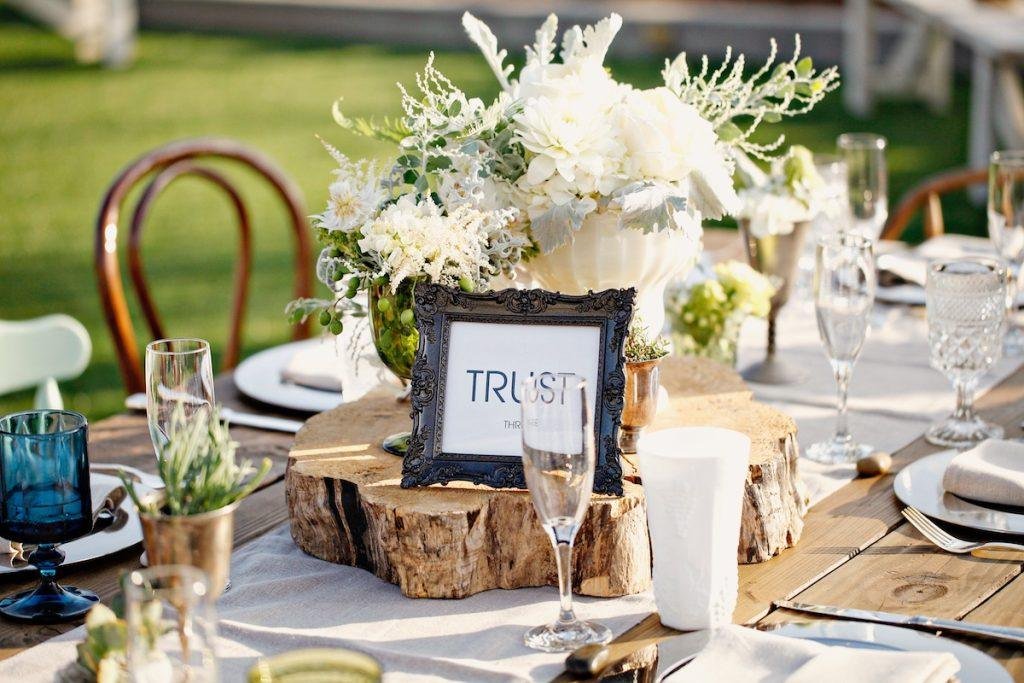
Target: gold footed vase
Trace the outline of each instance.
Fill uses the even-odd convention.
[[[233,543],[234,513],[240,503],[236,502],[213,511],[192,515],[149,514],[140,511],[144,545],[149,566],[172,565],[186,565],[195,567],[206,573],[214,595],[220,595],[228,587],[231,555]]]
[[[777,340],[777,315],[787,302],[796,276],[797,267],[810,226],[808,221],[796,222],[791,233],[761,237],[752,236],[748,220],[740,220],[739,229],[750,266],[769,278],[777,288],[771,300],[768,318],[767,348],[764,360],[747,367],[741,374],[744,380],[756,383],[774,385],[800,383],[808,376],[804,370],[784,362],[776,356]]]
[[[625,379],[624,406],[621,420],[620,439],[620,447],[626,460],[635,467],[634,457],[637,451],[637,445],[642,429],[650,425],[653,421],[657,411],[660,385],[659,365],[663,358],[651,360],[625,363]]]
[[[390,284],[374,285],[369,289],[368,299],[372,338],[380,360],[407,386],[412,377],[412,369],[419,340],[419,336],[413,314],[415,280],[407,279],[398,286],[397,291],[392,292]],[[388,453],[401,457],[405,457],[411,433],[405,431],[390,435],[383,440],[382,447]],[[402,399],[408,400],[408,392]]]

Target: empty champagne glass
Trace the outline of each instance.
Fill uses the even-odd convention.
[[[539,519],[555,548],[560,598],[559,616],[555,622],[530,629],[523,638],[528,647],[549,652],[571,651],[586,644],[609,642],[611,631],[601,624],[579,620],[574,613],[572,601],[572,551],[573,543],[591,496],[595,467],[593,424],[585,379],[576,375],[543,373],[521,382],[523,461],[525,477]]]
[[[128,680],[134,683],[217,683],[218,668],[215,650],[216,628],[215,596],[204,573],[195,567],[179,565],[164,565],[131,572],[122,578],[122,589],[124,594]]]
[[[820,239],[817,247],[815,276],[813,287],[816,314],[820,336],[832,367],[837,387],[837,419],[836,430],[832,438],[812,445],[807,449],[806,458],[823,463],[840,463],[853,462],[869,454],[874,448],[854,441],[847,424],[847,400],[849,383],[854,365],[860,353],[867,335],[876,290],[876,276],[872,240],[858,234],[840,233]]]
[[[999,255],[1007,261],[1014,276],[1009,283],[1007,294],[1008,311],[1007,328],[1003,344],[1003,354],[1008,357],[1024,357],[1024,332],[1014,321],[1021,271],[1024,266],[1024,150],[998,151],[992,154],[989,169],[988,204],[987,208],[989,236]]]
[[[872,133],[844,133],[837,138],[838,151],[846,166],[849,229],[873,240],[877,240],[880,236],[888,217],[888,178],[886,156],[887,139]]]
[[[988,438],[1001,438],[1004,429],[979,418],[973,411],[974,393],[978,379],[1000,358],[1002,336],[1006,313],[1006,285],[1005,266],[995,259],[972,257],[930,263],[926,283],[926,301],[931,365],[953,382],[957,396],[956,408],[950,416],[927,430],[926,439],[933,444],[955,448],[969,448]]]
[[[147,346],[145,367],[147,403],[147,417],[152,440],[157,453],[166,442],[172,413],[178,403],[184,407],[186,419],[200,412],[210,413],[215,402],[211,354],[209,343],[203,339],[175,338],[154,341]]]

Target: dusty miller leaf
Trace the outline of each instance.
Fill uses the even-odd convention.
[[[586,201],[574,200],[567,204],[555,206],[540,216],[531,220],[531,234],[543,253],[549,253],[558,247],[572,242],[575,232],[579,230],[585,218],[595,207],[594,201]]]
[[[636,229],[648,233],[680,228],[675,214],[679,212],[685,213],[688,206],[687,198],[673,188],[648,182],[635,182],[614,193],[609,205],[620,210],[619,226],[624,229]]]

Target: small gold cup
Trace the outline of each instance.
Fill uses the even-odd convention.
[[[660,383],[658,366],[662,358],[651,360],[625,363],[625,379],[624,406],[621,421],[620,447],[624,454],[632,455],[636,453],[636,445],[642,429],[651,424],[657,411]]]
[[[194,566],[205,572],[209,578],[211,588],[215,595],[219,595],[224,591],[228,581],[233,540],[234,514],[240,502],[236,502],[213,511],[192,515],[151,514],[140,511],[144,545],[150,567],[173,564]]]

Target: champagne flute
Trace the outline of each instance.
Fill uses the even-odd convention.
[[[872,240],[858,234],[841,233],[820,239],[818,244],[813,290],[819,333],[832,367],[837,387],[837,420],[835,433],[830,439],[813,444],[807,449],[806,457],[813,461],[825,463],[841,463],[854,462],[872,452],[873,447],[854,442],[847,423],[847,400],[849,383],[854,365],[861,351],[868,331],[870,316],[875,297],[876,279]]]
[[[1005,265],[993,259],[973,257],[933,262],[929,267],[926,283],[926,302],[931,365],[949,378],[956,388],[957,401],[955,410],[948,418],[932,426],[925,435],[928,442],[941,446],[962,449],[971,447],[986,439],[1003,437],[1003,428],[978,418],[973,409],[974,392],[978,379],[999,359],[1006,312],[1006,297],[1007,281]]]
[[[1003,342],[1003,355],[1010,357],[1024,357],[1024,331],[1013,323],[1021,271],[1024,266],[1024,150],[994,152],[991,156],[989,171],[988,202],[987,208],[989,236],[998,253],[1009,263],[1013,277],[1008,283],[1007,300],[1008,308],[1007,329]]]
[[[186,418],[190,418],[200,411],[209,416],[215,403],[211,354],[209,343],[203,339],[181,338],[156,340],[147,345],[145,366],[147,403],[147,417],[152,440],[157,453],[167,443],[172,414],[178,404],[182,405]]]
[[[579,375],[543,373],[521,382],[523,461],[525,477],[539,520],[555,548],[560,598],[559,616],[555,622],[533,628],[524,635],[524,642],[528,647],[549,652],[571,651],[587,644],[609,642],[612,634],[608,628],[596,623],[579,620],[572,609],[572,553],[573,543],[591,496],[595,469],[594,430],[585,380]]]
[[[837,145],[839,153],[845,163],[847,178],[847,201],[850,230],[876,241],[880,236],[888,217],[888,178],[886,157],[887,139],[872,133],[844,133],[837,138]]]

